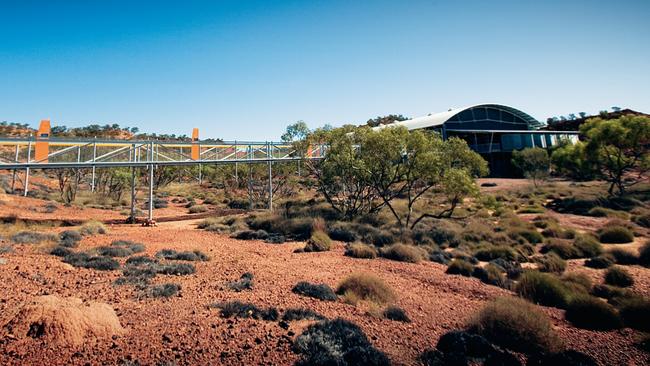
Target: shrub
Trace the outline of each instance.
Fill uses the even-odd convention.
[[[621,226],[615,226],[608,226],[602,229],[599,234],[599,240],[603,243],[617,244],[624,243],[628,243],[634,241],[634,236],[632,232],[628,228]]]
[[[607,254],[603,255],[600,255],[596,257],[589,259],[585,262],[585,266],[592,268],[601,269],[607,268],[613,265],[614,263],[614,259],[611,255]]]
[[[559,278],[551,274],[534,271],[526,271],[521,276],[515,288],[516,293],[523,297],[541,305],[562,308],[566,307],[570,299],[570,293],[568,289]]]
[[[12,253],[14,251],[12,246],[10,245],[3,245],[1,246],[0,247],[0,254]]]
[[[191,264],[185,263],[174,263],[170,264],[167,264],[156,266],[156,272],[161,274],[170,275],[189,275],[195,273],[196,271],[195,267]]]
[[[333,290],[329,286],[325,284],[312,284],[304,281],[300,281],[292,288],[292,292],[301,295],[314,298],[325,301],[335,301],[337,297]]]
[[[495,344],[514,351],[527,353],[544,352],[551,352],[560,348],[560,340],[554,332],[550,321],[547,316],[534,305],[523,300],[511,297],[502,297],[489,303],[470,321],[469,330],[480,335]]]
[[[56,240],[56,238],[49,234],[37,232],[27,231],[20,231],[12,236],[11,239],[14,243],[21,244],[38,244],[44,241],[52,240]]]
[[[591,258],[602,254],[603,250],[602,246],[597,240],[597,239],[590,235],[580,235],[574,240],[573,244],[575,248],[579,251],[581,257],[587,258]]]
[[[518,278],[521,273],[523,272],[523,268],[522,268],[520,263],[512,261],[508,261],[501,259],[497,259],[490,261],[490,264],[494,265],[506,272],[507,277],[513,279]]]
[[[502,269],[494,264],[490,263],[483,267],[475,267],[473,271],[472,276],[478,278],[484,283],[501,287],[505,286],[506,282],[505,276],[502,272]]]
[[[189,213],[192,214],[199,213],[203,213],[208,211],[208,208],[204,205],[194,205],[189,208]]]
[[[565,270],[567,265],[565,260],[564,260],[554,253],[549,253],[543,256],[539,257],[532,258],[537,264],[538,270],[542,272],[547,272],[561,274]]]
[[[76,230],[67,230],[59,233],[59,244],[64,247],[70,248],[74,248],[78,246],[82,238],[82,236],[80,232]]]
[[[131,257],[126,260],[125,264],[133,266],[146,265],[158,263],[159,262],[155,259],[151,258],[147,256],[134,256],[136,257]]]
[[[143,244],[139,243],[129,240],[116,240],[111,243],[111,246],[116,247],[128,249],[131,253],[139,253],[144,251],[145,250],[145,246]]]
[[[450,253],[444,251],[438,250],[436,251],[431,251],[429,255],[429,259],[430,261],[446,265],[449,263],[452,257]]]
[[[382,280],[373,274],[360,272],[351,274],[338,284],[336,293],[344,296],[349,302],[354,303],[360,300],[365,300],[380,304],[393,302],[396,298],[394,291]]]
[[[639,256],[638,260],[639,264],[640,264],[646,267],[650,267],[650,241],[647,241],[639,250]]]
[[[544,229],[541,234],[545,237],[549,238],[568,239],[574,239],[576,235],[575,231],[571,229],[566,230],[556,225],[551,225]]]
[[[478,248],[474,253],[474,256],[478,259],[482,261],[488,261],[493,260],[499,258],[510,261],[517,261],[521,259],[519,254],[512,247],[502,246],[489,246],[487,247]]]
[[[549,240],[541,249],[541,253],[547,253],[551,252],[556,254],[560,257],[564,259],[578,258],[581,257],[580,251],[574,246],[572,244],[565,241],[555,240]]]
[[[274,308],[262,309],[250,303],[245,303],[238,301],[232,301],[228,302],[222,302],[211,305],[211,307],[219,308],[221,311],[221,316],[225,318],[235,317],[238,318],[247,318],[260,319],[270,321],[274,321],[278,319],[279,315],[277,309]]]
[[[98,221],[92,220],[85,223],[80,227],[79,231],[82,235],[86,236],[90,236],[98,234],[105,234],[107,231],[105,225]]]
[[[543,242],[544,238],[538,231],[531,229],[517,229],[510,232],[509,235],[514,238],[515,237],[521,237],[531,244],[537,244]]]
[[[427,253],[424,249],[412,245],[400,244],[395,244],[382,248],[380,251],[381,256],[385,258],[397,261],[407,262],[412,263],[418,263],[426,257]]]
[[[374,348],[360,328],[349,321],[338,318],[333,320],[328,320],[313,324],[306,328],[304,332],[297,337],[293,344],[293,350],[302,355],[302,359],[296,365],[390,365],[389,361],[385,354]]]
[[[590,216],[599,217],[607,217],[618,218],[627,220],[631,217],[627,212],[616,210],[606,208],[598,206],[589,210],[587,214]]]
[[[629,290],[614,286],[603,284],[598,284],[592,287],[591,293],[592,295],[609,300],[616,298],[631,298],[637,296]]]
[[[227,285],[228,288],[236,292],[240,292],[244,290],[248,290],[252,289],[254,276],[251,272],[247,272],[243,274],[238,280],[228,282]]]
[[[648,300],[636,297],[629,297],[621,302],[619,307],[621,316],[626,326],[645,332],[650,332],[650,317],[647,315],[650,314],[650,301]]]
[[[633,285],[634,281],[632,277],[627,270],[621,267],[615,266],[610,268],[606,271],[604,279],[605,279],[605,283],[611,285],[621,287],[628,287]]]
[[[156,298],[164,297],[167,298],[174,296],[180,291],[181,287],[180,285],[171,283],[164,283],[166,284],[152,286],[148,292],[148,296]]]
[[[634,216],[633,219],[634,222],[641,227],[650,228],[650,213],[645,213],[643,214]]]
[[[607,252],[613,259],[616,264],[626,265],[630,265],[637,264],[639,260],[636,254],[629,250],[619,248],[615,248]]]
[[[170,260],[195,261],[209,261],[210,258],[205,254],[198,250],[190,251],[177,252],[174,250],[168,249],[164,249],[157,252],[155,256],[159,258]]]
[[[328,234],[331,239],[334,240],[346,242],[353,242],[359,239],[356,233],[353,229],[350,224],[346,223],[337,222],[330,227],[328,231]]]
[[[320,314],[309,309],[299,308],[290,308],[285,311],[282,317],[282,321],[288,322],[300,320],[314,320],[319,321],[327,319]]]
[[[311,238],[307,242],[305,248],[305,252],[318,252],[329,251],[331,248],[331,240],[327,234],[323,231],[313,231]]]
[[[572,273],[564,274],[561,279],[565,284],[570,289],[574,292],[580,292],[587,293],[591,290],[592,286],[592,282],[590,278],[584,273],[577,273],[576,272]]]
[[[472,275],[474,269],[473,265],[465,260],[461,259],[454,259],[447,268],[446,273],[449,274],[466,276],[468,277]]]
[[[109,257],[126,257],[132,254],[133,254],[133,252],[127,248],[110,246],[100,246],[95,249],[99,255]]]
[[[86,268],[106,271],[109,270],[114,270],[119,268],[119,262],[113,259],[108,257],[98,256],[91,256],[86,253],[72,253],[64,257],[64,262],[76,267]]]
[[[73,253],[74,252],[70,249],[66,247],[59,245],[58,245],[51,250],[49,254],[60,257],[64,257]]]
[[[407,323],[411,321],[407,314],[403,309],[396,306],[390,306],[385,309],[383,313],[383,317],[390,320],[403,322],[407,322]]]
[[[579,328],[594,330],[606,330],[617,329],[621,327],[621,320],[615,308],[603,301],[595,297],[587,295],[574,297],[568,304],[565,315],[566,319],[575,326]]]
[[[264,240],[268,238],[269,234],[264,230],[242,230],[234,233],[231,237],[236,239],[243,240]]]
[[[348,245],[344,254],[345,255],[350,257],[357,258],[373,259],[377,257],[377,249],[373,246],[357,242],[358,243],[353,243]]]

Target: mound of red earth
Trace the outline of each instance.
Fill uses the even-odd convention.
[[[112,307],[105,303],[93,302],[84,302],[78,298],[63,298],[53,295],[39,296],[24,304],[10,321],[2,327],[6,338],[19,340],[29,338],[40,339],[52,345],[67,347],[76,347],[90,340],[105,340],[115,336],[123,335],[125,331]]]

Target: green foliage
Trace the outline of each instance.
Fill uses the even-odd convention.
[[[569,142],[562,142],[560,146],[554,149],[551,156],[551,162],[557,172],[578,181],[584,181],[591,180],[597,175],[597,171],[593,162],[588,157],[585,151],[585,144],[580,142],[573,144]]]
[[[565,270],[567,265],[565,260],[553,252],[551,252],[539,257],[534,257],[533,259],[535,263],[537,263],[538,270],[542,272],[548,272],[552,273],[561,274]]]
[[[381,256],[388,259],[405,262],[417,263],[426,258],[427,252],[423,249],[416,246],[403,244],[395,244],[382,248],[380,251]]]
[[[607,226],[600,230],[599,234],[599,238],[602,243],[619,244],[632,242],[634,240],[634,236],[632,232],[628,228],[621,226],[617,226]]]
[[[598,298],[588,295],[576,296],[571,300],[567,307],[565,315],[566,319],[576,327],[581,328],[595,330],[609,330],[621,328],[622,323],[618,313],[615,308],[604,301]]]
[[[580,252],[581,257],[588,258],[595,257],[602,254],[603,250],[602,246],[593,236],[589,235],[580,235],[574,240],[573,244],[576,249]]]
[[[606,271],[604,279],[606,284],[621,287],[628,287],[634,285],[634,278],[630,275],[628,271],[621,267],[615,266],[611,267]]]
[[[487,304],[469,321],[469,330],[479,334],[495,344],[514,351],[527,353],[548,352],[554,352],[562,346],[559,337],[555,334],[551,321],[538,307],[523,300],[512,297],[501,297]]]
[[[396,300],[396,294],[382,279],[371,273],[359,272],[350,275],[340,282],[337,288],[336,293],[344,296],[348,302],[354,303],[360,300],[370,301],[379,304],[389,303]]]
[[[487,284],[503,287],[506,285],[506,278],[501,268],[494,264],[490,263],[482,267],[476,266],[473,271],[472,276],[478,278],[483,282]]]
[[[479,260],[484,261],[490,261],[498,258],[502,258],[509,261],[517,261],[522,259],[521,256],[514,248],[506,246],[486,246],[477,248],[474,252],[474,256]]]
[[[329,251],[331,248],[331,240],[327,234],[323,231],[318,230],[313,232],[311,237],[308,241],[304,249],[307,252],[316,252]]]
[[[447,268],[446,273],[449,274],[460,275],[468,277],[471,276],[474,270],[474,266],[470,263],[465,260],[461,259],[454,259]]]
[[[536,271],[526,271],[521,276],[516,286],[515,290],[519,295],[536,303],[547,306],[551,306],[561,308],[565,308],[570,300],[571,294],[567,286],[556,276],[548,273],[544,273]]]
[[[512,156],[512,161],[513,165],[520,169],[524,175],[526,177],[532,180],[535,187],[537,187],[539,181],[543,181],[548,177],[550,168],[550,158],[546,149],[535,147],[533,148],[528,148],[518,151],[513,151]]]
[[[286,131],[281,137],[282,141],[289,142],[296,140],[302,140],[306,138],[310,131],[307,125],[304,121],[300,120],[293,124],[287,126]]]
[[[620,302],[619,308],[620,314],[626,326],[646,332],[650,332],[650,317],[647,315],[650,314],[650,302],[649,300],[636,297],[630,297]]]
[[[361,243],[351,243],[346,247],[345,255],[350,257],[357,258],[373,259],[377,257],[377,250],[374,246]]]

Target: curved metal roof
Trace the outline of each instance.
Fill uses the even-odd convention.
[[[529,127],[536,128],[540,127],[542,124],[533,117],[522,111],[512,107],[500,104],[489,103],[485,104],[477,104],[455,109],[451,109],[448,111],[415,118],[386,125],[381,125],[373,128],[378,129],[390,126],[403,126],[410,130],[428,128],[440,126],[458,114],[466,110],[481,107],[489,107],[504,110],[522,119],[527,123]]]

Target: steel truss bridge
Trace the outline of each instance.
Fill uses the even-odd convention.
[[[23,194],[27,196],[29,189],[29,177],[31,169],[91,169],[92,173],[90,182],[91,190],[95,190],[96,168],[132,167],[131,192],[131,218],[135,218],[135,168],[147,168],[149,173],[149,196],[148,219],[153,220],[153,173],[156,166],[199,166],[198,180],[201,181],[201,166],[212,164],[243,164],[264,163],[268,164],[269,178],[269,209],[272,209],[272,163],[297,161],[308,159],[321,159],[324,155],[327,147],[323,145],[310,146],[305,154],[298,154],[293,145],[281,142],[221,141],[199,141],[198,129],[194,129],[191,142],[143,140],[74,139],[58,138],[50,138],[49,121],[43,120],[36,137],[10,138],[0,138],[0,170],[13,170],[14,180],[18,171],[25,171],[24,190]]]

